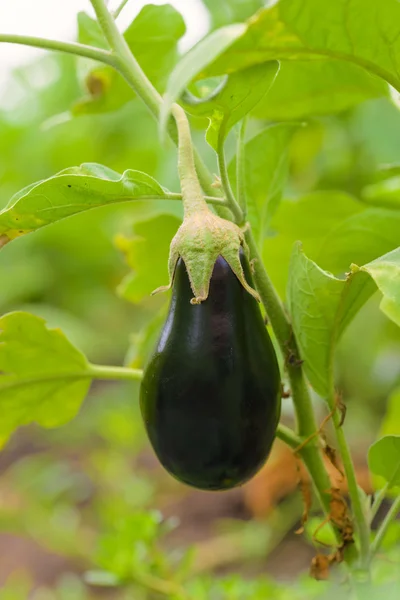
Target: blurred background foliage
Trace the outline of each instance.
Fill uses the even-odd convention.
[[[302,511],[300,496],[286,497],[296,486],[296,474],[278,480],[286,459],[279,443],[262,475],[242,489],[219,495],[194,492],[175,482],[159,468],[146,441],[138,413],[138,385],[95,385],[77,418],[67,426],[50,432],[29,426],[16,434],[1,455],[0,512],[0,600],[86,600],[90,598],[149,599],[161,597],[202,599],[329,598],[338,592],[305,577],[313,549],[293,533]],[[94,362],[142,366],[158,333],[167,298],[149,298],[150,289],[166,282],[168,243],[179,223],[181,212],[179,202],[108,206],[69,218],[6,246],[0,254],[0,313],[23,309],[45,318],[50,326],[58,326]],[[312,88],[304,82],[304,102],[295,103],[284,90],[295,75],[293,64],[282,67],[280,96],[256,108],[253,133],[274,120],[302,120],[306,125],[295,131],[290,142],[289,177],[283,201],[272,220],[263,251],[267,269],[283,296],[292,242],[301,239],[309,256],[337,274],[373,251],[373,240],[347,245],[340,243],[354,236],[350,219],[359,212],[363,187],[375,182],[380,166],[399,161],[400,115],[381,83],[352,66],[352,88],[336,102],[329,87],[321,100],[315,78]],[[128,167],[147,172],[172,191],[178,191],[174,148],[158,141],[156,125],[139,100],[109,76],[107,69],[97,69],[88,77],[91,65],[66,56],[49,55],[14,71],[0,115],[0,209],[22,187],[84,162],[99,162],[121,173]],[[365,466],[365,451],[379,430],[400,434],[400,415],[392,399],[390,417],[385,417],[388,398],[400,384],[400,343],[398,329],[378,309],[377,295],[368,302],[346,332],[339,346],[336,368],[338,385],[348,406],[345,428],[361,474]],[[205,2],[214,28],[249,17],[262,2]],[[393,579],[393,564],[398,564],[400,531],[394,523],[383,558],[376,563],[377,578],[385,584]],[[174,25],[165,69],[169,71],[177,58],[176,43],[184,31],[178,14],[167,12]],[[211,168],[216,171],[213,154],[204,141],[204,120],[194,119],[196,143]],[[96,32],[88,17],[80,16],[80,40],[93,41]],[[335,88],[341,66],[333,61],[325,75]],[[289,424],[292,418],[290,404],[284,404],[283,414]],[[143,40],[149,15],[140,14]],[[160,26],[167,14],[150,15]],[[227,142],[232,155],[234,139]],[[158,81],[161,91],[166,79]]]

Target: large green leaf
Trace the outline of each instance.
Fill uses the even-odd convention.
[[[153,178],[146,174],[138,171],[128,170],[121,175],[110,169],[93,163],[88,163],[80,166],[67,169],[54,176],[30,186],[15,195],[0,213],[0,246],[15,238],[80,212],[105,205],[130,200],[144,200],[150,198],[160,198],[167,197],[167,193]]]
[[[302,241],[307,256],[314,260],[324,269],[337,275],[347,271],[351,263],[363,264],[371,261],[376,257],[391,251],[400,244],[400,213],[394,210],[370,208],[347,194],[334,191],[319,191],[295,200],[284,199],[272,220],[271,225],[274,235],[264,240],[263,255],[274,283],[281,294],[285,293],[289,261],[293,243],[298,240]]]
[[[66,422],[75,416],[88,391],[91,378],[85,356],[69,342],[59,329],[47,329],[44,320],[27,313],[13,312],[0,318],[0,404],[2,417],[0,424],[0,445],[4,444],[13,431],[20,426],[34,421],[45,427],[56,427]]]
[[[368,457],[369,468],[374,474],[384,478],[389,487],[398,486],[400,485],[400,436],[392,435],[388,435],[381,438],[370,447]]]
[[[276,121],[294,119],[301,119],[314,115],[323,115],[337,113],[368,99],[388,95],[388,88],[383,81],[372,75],[354,64],[336,60],[310,61],[281,62],[281,67],[273,85],[267,96],[258,104],[253,113],[257,117]]]
[[[160,114],[160,129],[164,131],[171,110],[172,104],[177,100],[188,85],[196,76],[200,72],[217,57],[225,51],[246,29],[245,24],[235,24],[226,26],[215,31],[203,39],[186,54],[182,58],[171,73],[164,96],[164,100]]]
[[[239,70],[249,65],[273,59],[291,60],[331,58],[350,61],[383,78],[400,91],[400,73],[399,69],[400,49],[399,23],[400,19],[400,3],[396,0],[382,0],[378,3],[374,0],[338,0],[334,2],[321,2],[321,0],[279,0],[260,11],[248,21],[247,31],[207,69],[207,74],[217,74],[224,73],[228,70]]]
[[[257,242],[261,246],[271,219],[279,204],[287,178],[289,162],[288,158],[291,138],[300,125],[295,123],[274,125],[266,128],[248,141],[245,145],[245,185],[248,210],[247,217],[252,226]],[[229,173],[232,183],[236,185],[236,157],[229,166]]]
[[[121,296],[130,301],[136,303],[149,296],[153,290],[168,282],[168,271],[167,267],[170,243],[178,228],[181,223],[179,219],[170,215],[162,214],[146,221],[135,223],[134,228],[134,234],[131,239],[120,235],[117,239],[117,246],[124,252],[127,261],[133,272],[126,276],[118,287],[118,291]]]
[[[384,296],[381,305],[382,310],[400,326],[398,309],[400,305],[400,247],[393,251],[361,267],[353,265],[346,279],[339,279],[319,267],[302,252],[298,242],[294,248],[290,265],[287,296],[289,310],[292,317],[293,327],[308,378],[316,391],[323,396],[327,396],[330,392],[333,374],[333,360],[335,345],[341,334],[364,303],[378,287]]]
[[[148,4],[144,7],[124,33],[125,40],[143,70],[152,83],[160,92],[164,91],[168,76],[178,58],[178,52],[177,43],[185,32],[185,25],[182,16],[169,3],[160,6]],[[111,111],[117,109],[133,98],[134,92],[120,75],[113,69],[109,67],[97,67],[89,72],[86,80],[89,96],[78,102],[73,109],[74,114]],[[84,43],[100,46],[105,44],[97,22],[84,13],[80,13],[78,20],[79,40]]]

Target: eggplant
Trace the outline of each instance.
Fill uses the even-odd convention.
[[[168,315],[156,348],[147,365],[141,385],[140,400],[141,411],[150,442],[160,462],[171,475],[185,484],[205,490],[226,490],[244,483],[258,471],[267,459],[274,439],[280,415],[281,397],[280,373],[276,355],[257,302],[244,288],[223,257],[219,256],[214,265],[207,299],[195,305],[190,302],[193,295],[184,261],[180,257],[175,268],[172,297]],[[241,248],[240,259],[247,282],[252,285],[251,271],[246,256]]]

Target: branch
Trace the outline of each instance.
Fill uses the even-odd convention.
[[[71,42],[66,42],[36,37],[10,34],[0,34],[0,42],[17,44],[71,54],[91,59],[105,63],[111,66],[115,66],[114,55],[109,51],[82,44]]]

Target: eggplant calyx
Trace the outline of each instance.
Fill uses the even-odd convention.
[[[258,293],[246,280],[240,260],[240,251],[242,247],[247,257],[249,256],[249,250],[244,238],[244,231],[234,223],[223,219],[208,210],[204,212],[195,213],[186,217],[171,243],[168,267],[170,281],[168,285],[156,289],[153,294],[170,289],[173,284],[175,269],[178,259],[182,258],[185,264],[194,297],[190,300],[192,304],[199,304],[207,299],[209,292],[209,286],[214,266],[218,256],[222,256],[228,264],[244,288],[259,302],[260,298]]]

